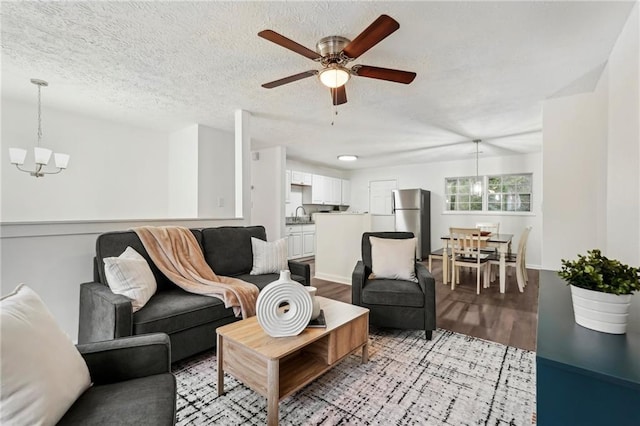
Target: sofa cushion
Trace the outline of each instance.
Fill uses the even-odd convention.
[[[229,227],[207,228],[202,230],[202,244],[204,255],[206,261],[216,274],[224,276],[230,276],[234,277],[243,274],[247,274],[251,271],[253,264],[253,254],[252,250],[251,237],[254,237],[266,241],[266,232],[264,226],[253,226],[249,227]]]
[[[273,273],[278,273],[284,270],[288,270],[287,239],[283,238],[272,242],[267,242],[257,238],[253,237],[251,239],[253,255],[253,266],[250,273],[252,275],[257,275]]]
[[[101,283],[107,285],[103,259],[110,257],[116,257],[123,253],[128,247],[132,247],[136,251],[147,261],[155,277],[157,285],[157,291],[175,288],[175,285],[158,269],[150,258],[137,234],[133,231],[118,231],[116,232],[109,232],[99,235],[96,241],[96,251],[98,274]],[[201,231],[192,229],[191,231],[202,248],[202,236]]]
[[[137,252],[132,247],[128,247],[119,257],[108,257],[103,259],[105,266],[105,273],[108,284],[113,293],[123,295],[130,299],[132,303],[132,311],[136,312],[144,306],[157,290],[157,283],[147,261]]]
[[[106,385],[95,386],[86,391],[65,414],[58,425],[173,425],[175,421],[175,411],[176,385],[175,378],[170,372]]]
[[[362,291],[362,302],[366,304],[417,307],[423,307],[425,297],[418,283],[409,281],[385,279],[377,279],[375,280],[367,280]]]
[[[233,310],[225,307],[223,302],[219,298],[190,293],[176,287],[175,288],[161,292],[155,294],[141,310],[133,314],[133,334],[140,334],[162,332],[169,334],[177,332],[226,317],[234,317]]]
[[[281,277],[279,273],[275,273],[271,274],[253,275],[247,274],[240,275],[236,277],[247,282],[254,284],[261,290],[267,285],[277,280]],[[292,280],[296,281],[304,285],[305,279],[303,276],[291,274]]]
[[[90,373],[84,360],[67,335],[60,329],[55,320],[38,295],[26,286],[20,285],[10,294],[2,298],[0,305],[0,319],[2,340],[0,355],[2,375],[0,389],[0,424],[30,425],[41,424],[55,424],[91,384]]]

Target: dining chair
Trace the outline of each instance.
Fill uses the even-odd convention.
[[[515,267],[516,271],[516,279],[520,293],[523,292],[528,282],[528,276],[526,268],[526,250],[528,237],[532,228],[533,227],[529,226],[524,229],[518,244],[518,249],[516,254],[508,254],[506,258],[506,266]],[[499,260],[491,256],[490,261],[490,265],[499,265]]]
[[[428,257],[428,268],[429,272],[433,272],[432,269],[432,259],[438,259],[442,261],[443,283],[445,285],[449,282],[450,268],[444,262],[450,263],[451,259],[450,251],[448,249],[445,255],[445,248],[441,248],[431,252]]]
[[[499,222],[478,222],[480,223],[476,223],[476,228],[482,231],[490,232],[493,234],[499,234],[499,230],[500,224]]]
[[[500,222],[476,222],[476,228],[484,232],[489,232],[492,234],[499,234]],[[486,253],[498,255],[498,251],[497,247],[485,247],[481,248],[482,253]],[[497,275],[496,272],[497,268],[490,267],[490,281],[494,281]]]
[[[460,228],[450,227],[450,245],[452,248],[452,268],[451,289],[454,290],[456,284],[459,284],[460,266],[476,268],[477,294],[480,294],[480,273],[483,272],[483,286],[486,288],[489,284],[489,260],[491,255],[480,251],[483,244],[481,237],[481,230],[474,228]]]

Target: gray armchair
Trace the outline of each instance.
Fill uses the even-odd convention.
[[[405,239],[414,237],[412,232],[377,232],[375,233],[364,233],[362,237],[362,260],[357,262],[352,275],[352,304],[368,308],[370,311],[369,318],[372,325],[383,327],[406,329],[424,329],[428,340],[432,338],[432,331],[436,329],[435,292],[435,281],[433,277],[423,264],[415,262],[417,282],[389,279],[379,279],[369,280],[368,278],[372,271],[372,264],[370,236],[382,238]]]
[[[87,363],[93,385],[82,394],[60,420],[59,425],[174,425],[176,417],[176,381],[171,371],[169,337],[165,334],[157,333],[93,343],[76,345],[79,351]]]

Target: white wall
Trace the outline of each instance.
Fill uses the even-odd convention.
[[[605,255],[635,266],[640,265],[640,107],[639,32],[640,14],[637,2],[620,34],[594,93],[584,94],[545,101],[543,109],[544,135],[544,203],[543,268],[559,269],[561,257],[572,259],[589,249],[600,248]],[[633,295],[629,322],[640,322],[640,294]]]
[[[233,218],[235,214],[235,164],[233,160],[235,153],[235,142],[233,133],[223,131],[199,124],[198,145],[198,218]]]
[[[198,216],[198,140],[199,126],[195,124],[169,134],[168,195],[168,217],[194,218]]]
[[[603,156],[603,147],[606,147],[606,117],[602,117],[601,103],[597,102],[601,96],[590,93],[548,100],[544,103],[543,120],[543,149],[544,203],[543,207],[544,223],[543,238],[544,246],[542,263],[545,269],[559,270],[561,259],[574,258],[576,253],[583,253],[590,249],[598,247],[603,248],[606,243],[606,224],[603,220],[605,206],[602,182],[606,182],[606,156]]]
[[[0,149],[1,175],[1,203],[0,216],[3,221],[40,221],[151,218],[168,217],[168,198],[167,193],[168,179],[166,167],[169,153],[168,134],[107,121],[42,106],[42,123],[43,133],[42,146],[71,155],[68,169],[59,174],[35,178],[9,165],[8,147],[21,147],[30,150],[36,143],[37,122],[36,117],[37,105],[9,100],[2,98],[2,125]],[[31,152],[27,155],[33,161]]]
[[[630,264],[640,265],[640,82],[640,53],[639,38],[640,7],[637,2],[610,55],[608,66],[608,133],[607,214],[608,254]]]
[[[253,151],[251,165],[251,225],[264,225],[269,242],[284,237],[285,175],[285,161],[286,151],[284,147],[276,147]]]
[[[448,234],[450,226],[475,226],[476,222],[500,222],[500,232],[514,234],[513,247],[517,247],[520,235],[526,226],[533,226],[528,242],[527,257],[528,267],[539,267],[541,263],[541,246],[542,224],[541,206],[542,200],[542,154],[537,154],[479,158],[479,175],[515,173],[533,173],[532,214],[472,214],[450,213],[444,211],[444,177],[466,176],[475,174],[475,159],[456,161],[419,164],[385,168],[365,169],[352,172],[350,176],[351,186],[351,205],[349,210],[364,212],[369,211],[369,182],[377,180],[397,180],[399,189],[414,188],[422,188],[431,191],[431,245],[434,249],[442,246],[440,237]]]

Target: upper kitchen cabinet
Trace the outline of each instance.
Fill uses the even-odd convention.
[[[341,182],[341,202],[340,204],[344,206],[349,206],[350,204],[350,181],[348,180],[342,179]]]
[[[303,189],[302,200],[303,204],[330,205],[335,206],[344,205],[348,205],[349,201],[349,181],[343,179],[319,175],[313,174],[311,178],[311,184],[310,188],[306,187]],[[346,188],[347,193],[346,198],[343,192],[343,188]]]
[[[324,176],[312,174],[312,180],[311,191],[305,191],[303,194],[303,202],[310,204],[327,204],[328,196],[330,189],[330,184],[328,184],[328,178]],[[307,197],[304,196],[307,194]]]
[[[314,176],[310,173],[292,170],[291,173],[291,184],[297,185],[312,186],[312,176]]]

